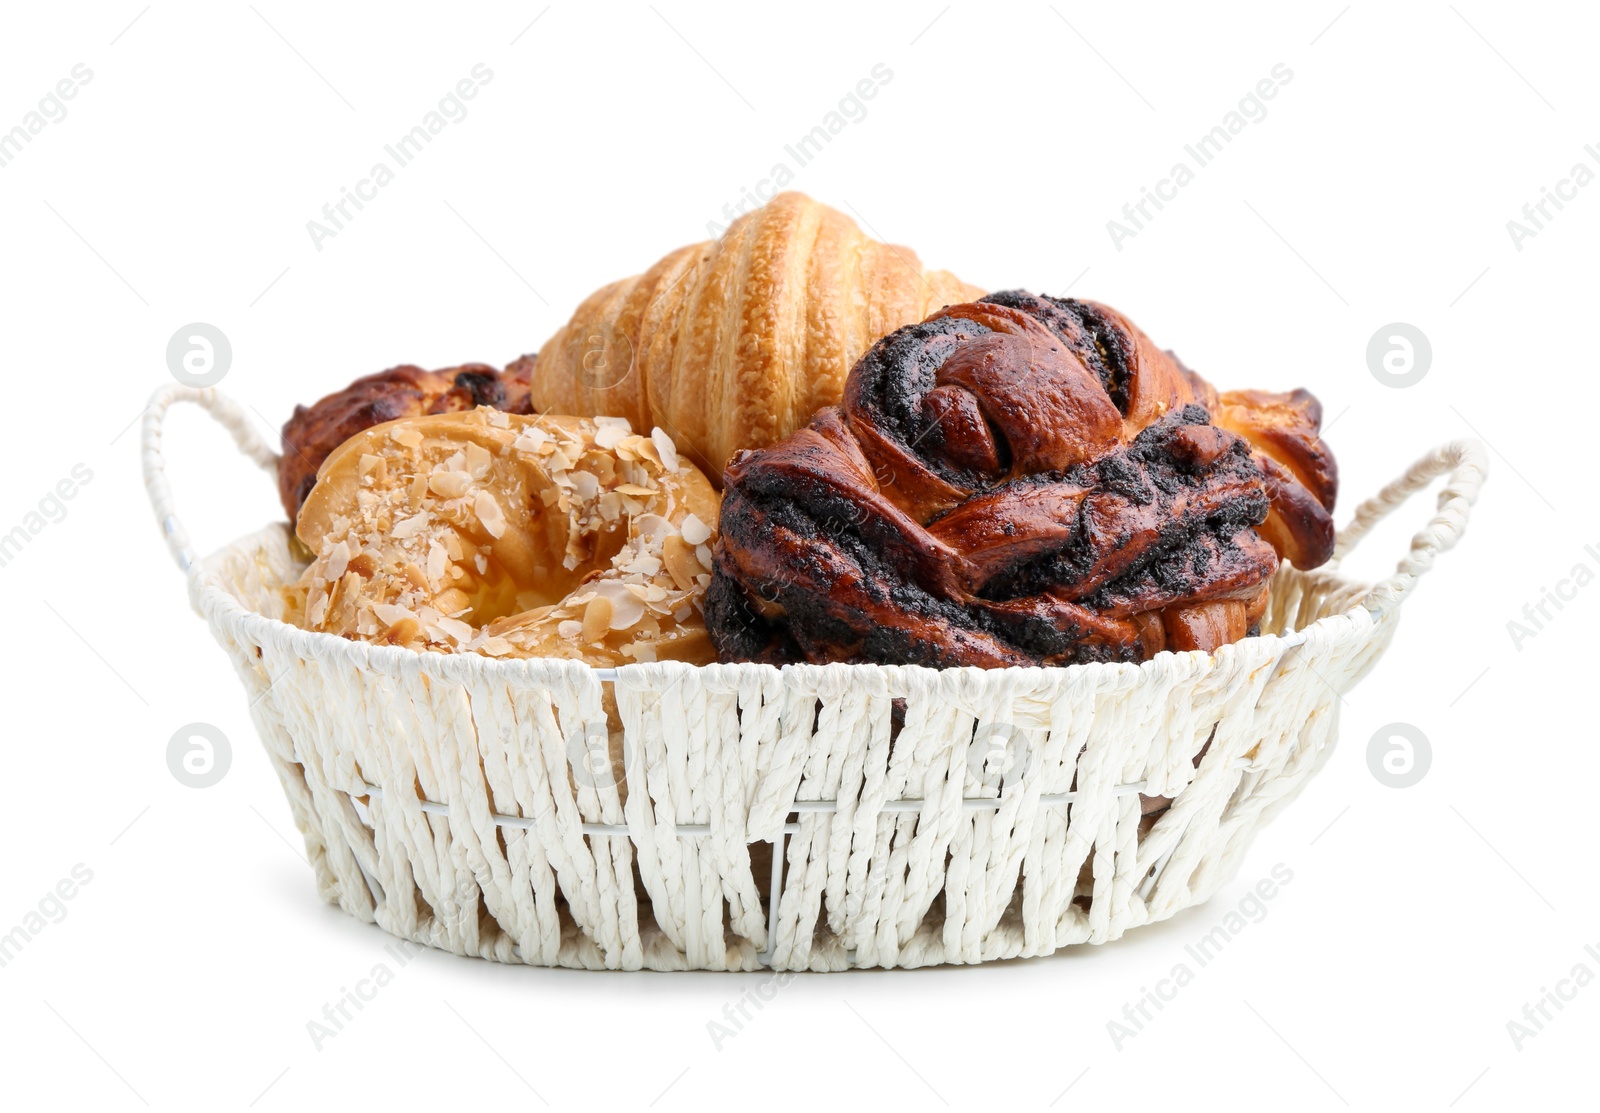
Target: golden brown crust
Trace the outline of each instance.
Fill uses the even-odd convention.
[[[290,619],[307,629],[425,651],[581,659],[598,666],[671,659],[702,665],[713,659],[700,613],[717,517],[717,493],[663,433],[636,435],[620,420],[508,414],[487,408],[414,417],[364,429],[331,453],[300,513],[296,532],[315,557],[288,595]]]
[[[472,363],[434,371],[406,364],[360,378],[309,407],[297,406],[282,430],[282,453],[278,470],[280,499],[291,521],[295,520],[323,462],[340,445],[362,431],[388,421],[428,414],[461,412],[482,405],[515,413],[529,413],[529,375],[532,363],[525,358],[504,374],[485,364]]]
[[[544,347],[533,373],[533,399],[540,410],[625,416],[642,428],[657,424],[668,430],[714,480],[737,449],[770,445],[806,423],[819,407],[839,402],[850,366],[875,340],[947,304],[976,298],[983,292],[942,271],[924,271],[914,252],[867,238],[849,217],[797,193],[785,193],[734,222],[722,239],[678,249],[641,276],[610,285],[590,297]]]
[[[1338,476],[1336,461],[1320,435],[1321,403],[1304,389],[1283,393],[1249,390],[1219,393],[1193,372],[1186,372],[1202,405],[1206,405],[1214,424],[1249,440],[1257,464],[1266,476],[1273,510],[1258,531],[1272,543],[1282,557],[1301,569],[1317,567],[1331,557],[1336,538],[1332,512],[1337,498]]]
[[[851,370],[841,406],[824,408],[809,425],[768,449],[739,453],[728,468],[716,565],[706,601],[707,626],[721,659],[996,667],[1142,660],[1163,649],[1209,651],[1245,636],[1263,614],[1278,555],[1253,528],[1270,518],[1269,484],[1247,439],[1212,424],[1187,375],[1121,317],[1099,306],[1012,291],[944,309],[881,340]]]
[[[1301,569],[1315,568],[1330,559],[1336,537],[1332,514],[1337,494],[1337,467],[1331,452],[1320,436],[1321,408],[1317,399],[1303,388],[1285,394],[1246,389],[1221,393],[1168,351],[1162,350],[1126,317],[1102,303],[1064,301],[1005,290],[982,301],[1025,305],[1061,336],[1105,377],[1108,394],[1124,415],[1124,435],[1130,439],[1153,422],[1186,405],[1198,403],[1207,410],[1212,425],[1246,439],[1254,461],[1266,477],[1271,506],[1267,519],[1256,529],[1282,557]],[[1085,307],[1084,311],[1063,311],[1068,304]]]

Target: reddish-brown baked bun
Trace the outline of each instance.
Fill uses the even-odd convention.
[[[865,662],[983,667],[1145,659],[1162,649],[1212,649],[1245,636],[1261,617],[1279,555],[1258,526],[1311,566],[1331,551],[1332,460],[1316,437],[1317,410],[1294,396],[1217,395],[1114,311],[1095,304],[1012,291],[946,309],[880,340],[850,371],[842,406],[822,409],[810,425],[768,449],[737,454],[726,471],[720,540],[706,606],[708,630],[722,660]],[[1213,422],[1206,401],[1228,413],[1238,433]]]

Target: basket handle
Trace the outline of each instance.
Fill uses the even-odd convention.
[[[1449,478],[1438,496],[1437,513],[1428,524],[1413,537],[1409,552],[1398,564],[1394,575],[1373,587],[1362,601],[1378,618],[1398,607],[1417,581],[1432,566],[1437,556],[1455,546],[1466,527],[1469,515],[1488,470],[1487,454],[1479,441],[1462,438],[1439,446],[1413,464],[1405,473],[1357,508],[1351,521],[1339,532],[1332,562],[1337,565],[1375,525],[1442,474]]]
[[[147,405],[142,426],[142,464],[147,493],[171,555],[180,569],[192,578],[195,573],[196,558],[190,546],[189,537],[173,506],[171,489],[166,476],[163,450],[164,422],[168,411],[174,403],[191,403],[202,407],[231,434],[238,448],[264,470],[275,473],[279,457],[254,429],[245,410],[214,388],[197,388],[171,383],[156,390]]]

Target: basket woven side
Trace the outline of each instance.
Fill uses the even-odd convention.
[[[245,681],[254,715],[327,899],[397,935],[456,952],[511,962],[596,968],[837,970],[850,966],[916,966],[1041,954],[1078,942],[1103,942],[1204,899],[1231,876],[1252,834],[1294,796],[1327,756],[1337,735],[1338,696],[1373,664],[1395,624],[1352,606],[1363,586],[1284,569],[1275,581],[1265,629],[1304,628],[1304,644],[1262,636],[1206,654],[1166,654],[1144,665],[986,671],[854,666],[629,666],[611,691],[620,733],[608,721],[607,688],[581,663],[422,656],[309,634],[275,623],[277,585],[295,574],[282,529],[265,529],[208,560],[199,605]],[[1141,838],[1140,793],[1174,801]]]

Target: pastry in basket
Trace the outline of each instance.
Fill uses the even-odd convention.
[[[822,409],[809,425],[770,448],[737,454],[727,470],[716,566],[706,602],[707,626],[721,659],[999,667],[1143,660],[1162,650],[1211,650],[1247,635],[1261,618],[1280,555],[1311,568],[1331,555],[1334,461],[1317,436],[1321,410],[1310,394],[1217,393],[1106,306],[1014,291],[951,307],[878,341],[851,371],[841,406]]]
[[[737,219],[720,239],[683,247],[665,256],[645,273],[608,285],[588,298],[540,352],[507,370],[529,378],[535,409],[569,413],[604,413],[627,417],[639,428],[662,425],[709,475],[718,477],[735,450],[767,446],[807,423],[816,409],[839,402],[845,379],[854,362],[879,338],[948,304],[974,299],[984,292],[941,270],[924,270],[914,251],[881,243],[865,235],[850,217],[792,191]]]
[[[418,415],[460,412],[484,405],[514,413],[530,413],[529,385],[525,375],[503,374],[490,366],[474,363],[432,372],[407,364],[361,378],[309,407],[297,406],[282,430],[282,451],[278,470],[280,500],[292,522],[314,483],[321,464],[333,450],[359,432],[384,422]]]
[[[316,556],[291,592],[291,617],[308,629],[417,649],[514,657],[572,657],[598,666],[671,659],[704,664],[713,659],[700,610],[715,538],[718,496],[703,475],[679,455],[666,433],[636,434],[623,419],[511,415],[488,407],[398,420],[364,429],[328,455],[298,516],[297,534]]]
[[[806,423],[818,408],[839,402],[848,369],[875,340],[947,304],[979,297],[983,292],[942,271],[925,271],[910,249],[883,244],[865,236],[848,216],[797,193],[786,193],[735,221],[723,238],[674,250],[644,274],[613,283],[590,296],[536,356],[523,356],[501,373],[480,363],[432,372],[408,365],[363,378],[307,407],[298,407],[281,432],[280,496],[292,520],[328,453],[354,434],[386,420],[487,405],[517,413],[546,412],[625,417],[638,429],[663,427],[715,485],[734,450],[770,445]]]

